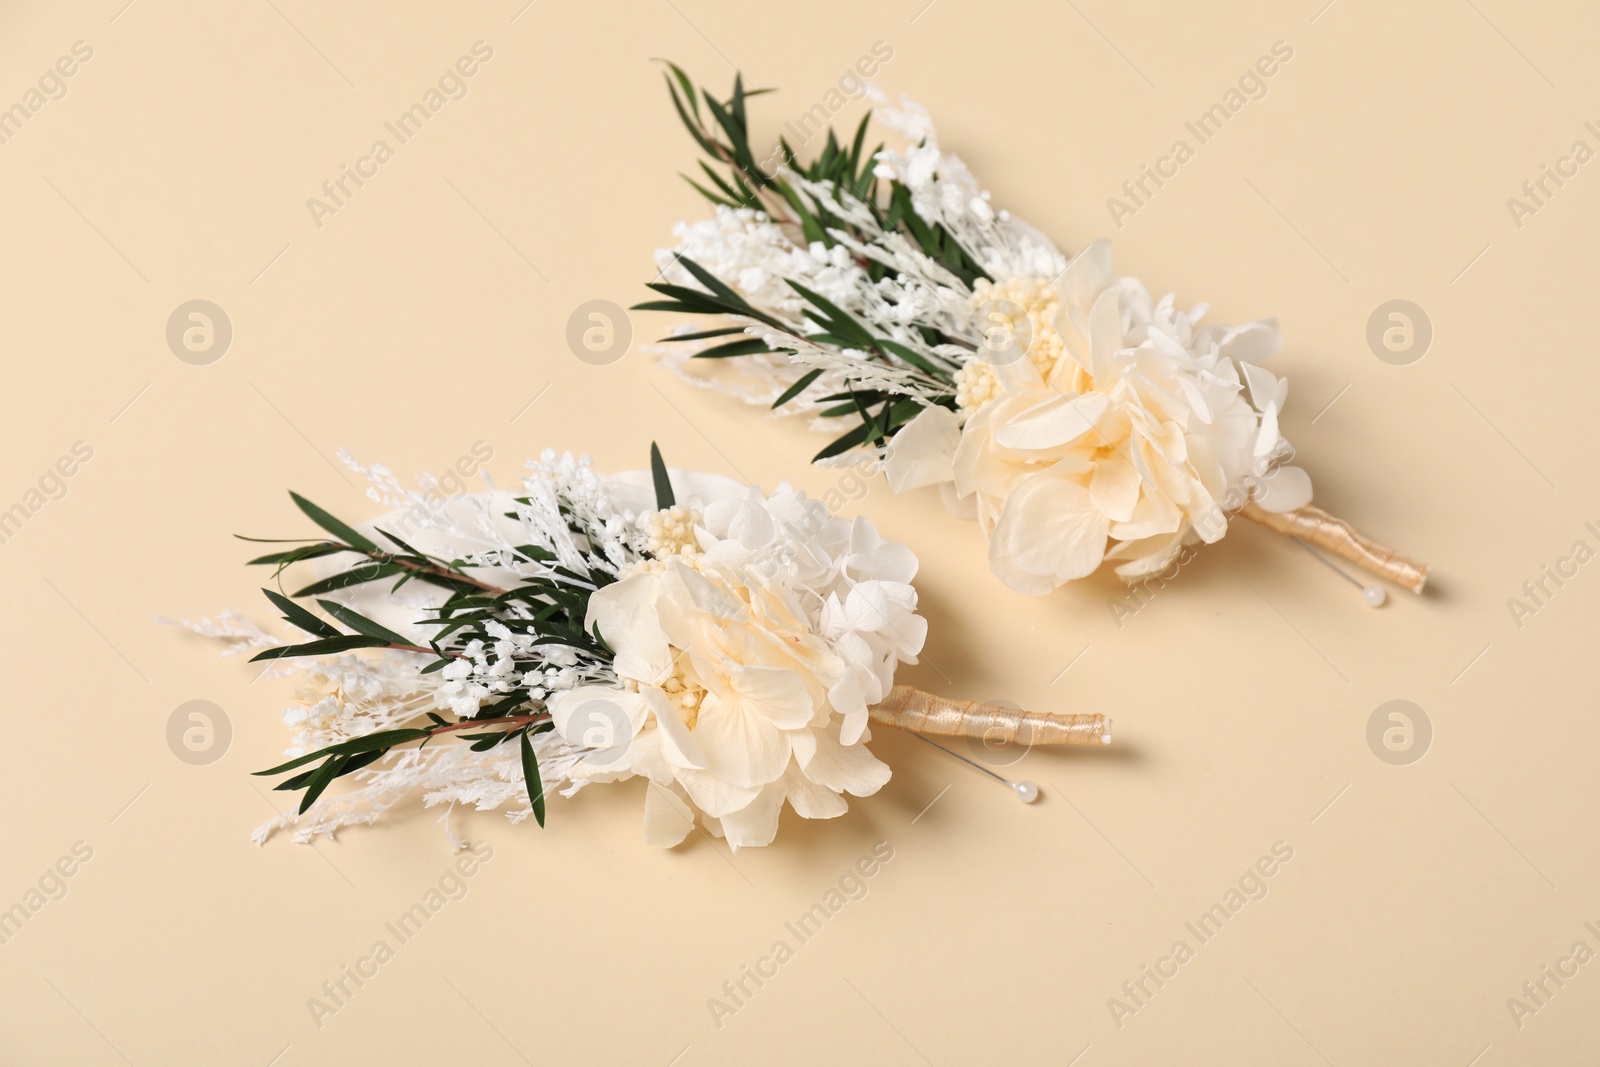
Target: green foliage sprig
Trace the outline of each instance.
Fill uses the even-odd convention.
[[[900,342],[877,336],[862,323],[826,299],[791,280],[787,282],[812,309],[808,316],[824,328],[818,332],[795,336],[785,324],[751,306],[738,293],[693,260],[681,256],[676,260],[704,289],[662,282],[647,285],[667,299],[643,302],[634,309],[735,317],[803,340],[823,350],[863,352],[888,366],[907,370],[932,386],[931,402],[879,389],[857,389],[816,399],[834,405],[820,412],[826,416],[858,416],[859,424],[817,452],[814,462],[866,445],[880,447],[928,402],[954,408],[953,374]],[[797,229],[804,241],[836,246],[838,230],[864,242],[874,237],[797,191],[777,167],[771,175],[761,170],[750,147],[746,100],[769,90],[746,90],[737,74],[731,96],[720,101],[704,88],[697,89],[683,70],[668,61],[666,81],[675,110],[694,141],[709,158],[698,163],[711,188],[684,174],[685,179],[712,204],[762,210],[779,223]],[[952,233],[941,224],[924,221],[913,209],[910,191],[897,181],[877,178],[872,164],[884,145],[865,150],[871,112],[862,119],[847,147],[829,130],[819,155],[805,163],[786,139],[780,137],[778,154],[786,168],[810,182],[827,185],[865,206],[882,232],[902,234],[966,285],[989,278]],[[733,358],[763,353],[794,354],[795,349],[769,345],[760,338],[746,336],[699,351],[695,358]],[[819,367],[804,374],[772,403],[775,410],[795,400],[822,375]],[[665,343],[745,334],[743,324],[664,338]],[[930,346],[966,343],[929,326],[921,326],[922,339]],[[874,259],[857,257],[872,281],[894,276],[893,269]]]
[[[515,636],[531,637],[530,649],[551,644],[571,649],[592,666],[609,665],[614,655],[598,631],[584,630],[590,594],[616,579],[612,573],[586,568],[582,574],[557,564],[554,552],[535,543],[517,546],[513,562],[541,564],[541,574],[503,589],[472,576],[463,560],[447,560],[422,552],[387,530],[377,529],[387,548],[295,492],[291,499],[328,536],[290,540],[298,546],[250,559],[250,565],[272,566],[275,581],[294,563],[342,554],[359,557],[350,568],[291,592],[262,590],[287,623],[304,632],[311,640],[270,648],[253,656],[253,661],[325,656],[361,649],[399,650],[431,657],[420,673],[433,673],[469,656],[466,650],[476,641],[491,664],[501,657],[488,625],[503,626]],[[332,782],[378,761],[397,747],[457,734],[477,752],[517,741],[530,804],[539,826],[545,823],[545,797],[532,737],[553,728],[541,696],[523,683],[481,705],[476,714],[451,720],[429,710],[414,724],[359,736],[301,755],[255,774],[271,777],[315,764],[277,784],[276,789],[302,792],[298,813],[305,814]],[[445,600],[420,622],[437,630],[427,645],[420,645],[324,595],[364,584],[391,581],[390,594],[414,580],[446,590]],[[658,508],[674,504],[671,481],[658,448],[652,444],[651,463]],[[537,658],[513,656],[513,667],[538,666]],[[301,600],[311,600],[324,614],[314,611]]]

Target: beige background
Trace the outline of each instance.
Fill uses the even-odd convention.
[[[0,908],[18,901],[79,840],[94,855],[0,952],[0,1062],[22,1064],[638,1063],[1555,1064],[1595,1057],[1600,963],[1590,962],[1519,1028],[1506,1002],[1600,926],[1594,646],[1600,565],[1591,563],[1518,629],[1505,603],[1600,520],[1594,450],[1593,240],[1600,221],[1600,163],[1586,166],[1518,229],[1505,202],[1600,120],[1593,7],[1484,0],[1193,5],[894,3],[364,4],[78,1],[8,6],[0,20],[0,104],[10,105],[80,39],[94,55],[0,152],[6,370],[0,508],[16,503],[80,439],[94,455],[0,552],[7,686]],[[291,689],[152,619],[237,608],[266,617],[239,533],[301,534],[288,487],[354,518],[369,506],[331,458],[339,447],[403,473],[444,468],[483,439],[502,483],[546,445],[585,451],[613,470],[640,465],[653,438],[675,464],[827,490],[839,475],[801,466],[819,440],[657,372],[637,346],[666,330],[662,315],[634,315],[634,350],[611,367],[580,362],[563,341],[569,314],[588,299],[635,303],[674,221],[703,210],[674,173],[693,164],[650,57],[670,56],[719,89],[734,73],[783,91],[758,103],[759,142],[804,111],[879,39],[895,50],[878,80],[929,105],[945,138],[1006,204],[1071,248],[1110,233],[1120,267],[1232,319],[1279,314],[1294,393],[1285,425],[1328,508],[1435,565],[1435,589],[1378,610],[1294,546],[1260,529],[1238,529],[1119,630],[1109,575],[1041,600],[1014,596],[987,574],[976,529],[950,521],[931,492],[894,500],[880,483],[854,505],[923,554],[929,655],[906,679],[953,695],[1117,716],[1113,751],[1029,755],[1012,773],[1041,783],[1037,806],[906,736],[875,741],[895,779],[833,824],[786,819],[776,847],[733,855],[701,839],[667,853],[640,844],[640,791],[621,785],[553,805],[548,830],[468,814],[456,828],[495,850],[468,887],[319,1029],[306,1000],[361,957],[452,863],[433,812],[315,846],[247,840],[282,797],[247,775],[280,752]],[[1105,202],[1280,39],[1295,58],[1119,232]],[[468,87],[319,229],[305,204],[479,39],[495,50]],[[871,884],[719,1029],[706,1006],[880,839],[895,853]],[[1399,297],[1425,308],[1435,339],[1419,363],[1381,363],[1364,340],[1371,311]],[[180,362],[163,337],[174,307],[211,299],[232,319],[232,348],[208,367]],[[1393,767],[1368,749],[1368,717],[1392,698],[1424,708],[1435,734],[1421,761]],[[217,762],[192,767],[167,748],[168,716],[192,698],[225,708],[234,736]],[[1280,840],[1294,856],[1212,942],[1201,945],[1184,929]],[[1106,1002],[1183,937],[1196,955],[1119,1029]]]

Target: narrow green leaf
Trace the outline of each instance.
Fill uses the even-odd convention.
[[[663,60],[674,76],[698,118],[699,112],[699,104],[696,92],[691,81],[684,71],[674,63]]]
[[[741,130],[747,129],[745,106],[745,93],[742,81],[742,74],[736,71],[736,75],[733,92],[730,103],[730,111],[732,116],[738,124]]]
[[[382,647],[389,643],[383,639],[364,635],[342,635],[336,637],[295,645],[281,646],[265,650],[252,657],[250,662],[309,656],[327,655],[362,648]]]
[[[327,543],[322,543],[257,557],[248,561],[246,565],[287,564],[334,554],[348,550],[345,546]]]
[[[318,600],[319,606],[347,626],[361,634],[380,639],[390,644],[403,645],[414,644],[412,640],[386,628],[345,606],[329,600]]]
[[[848,159],[850,172],[853,179],[855,166],[860,159],[866,133],[871,115],[870,111],[862,118],[855,135]]]
[[[659,339],[659,343],[672,343],[706,339],[722,336],[744,333],[745,327],[741,326],[730,326],[721,328],[667,336]]]
[[[356,585],[402,574],[406,569],[394,563],[372,564],[358,566],[310,584],[295,592],[294,597],[315,596]]]
[[[708,201],[715,204],[737,209],[740,205],[733,200],[716,195],[686,175],[680,174],[680,176]]]
[[[666,509],[675,506],[675,497],[668,472],[656,442],[651,443],[651,468],[657,505],[658,509]]]
[[[377,551],[378,547],[375,543],[313,503],[291,490],[290,495],[299,508],[319,526],[348,544],[366,551]]]
[[[693,359],[718,359],[765,353],[772,351],[761,338],[752,338],[747,340],[731,342],[705,349],[694,354]]]
[[[719,154],[703,132],[703,126],[698,120],[692,121],[670,79],[667,85],[675,108],[683,124],[697,143],[706,153],[714,158],[720,158]]]
[[[902,343],[885,338],[877,338],[872,342],[878,348],[904,360],[923,372],[941,379],[948,377],[947,373],[941,373],[938,368],[921,355]]]
[[[813,382],[821,375],[823,368],[818,367],[806,373],[783,392],[770,406],[775,409],[790,401],[799,395]]]
[[[306,782],[306,791],[299,806],[298,812],[303,815],[339,773],[348,761],[345,756],[331,756]]]
[[[677,261],[681,264],[703,285],[713,293],[739,305],[747,304],[734,290],[700,265],[686,256],[680,256]]]
[[[367,752],[382,750],[428,736],[430,731],[424,729],[404,728],[377,732],[348,740],[290,760],[267,770],[252,772],[256,776],[270,776],[299,767],[325,756],[356,755]]]
[[[528,733],[524,730],[520,739],[522,769],[525,777],[525,784],[536,820],[541,828],[545,826],[545,805],[544,792],[536,758]]]
[[[785,279],[788,285],[822,312],[828,319],[829,332],[851,339],[859,346],[868,347],[872,342],[871,336],[865,328],[846,312],[825,298],[791,279]]]
[[[344,636],[339,630],[300,605],[272,590],[263,588],[262,591],[273,604],[282,612],[286,620],[307,633],[320,637],[335,638]]]
[[[816,462],[837,455],[857,446],[866,441],[871,430],[871,426],[865,422],[851,431],[843,435],[821,450],[813,457],[812,462]]]
[[[335,778],[346,776],[382,758],[387,750],[378,750],[345,758],[345,761],[334,776]],[[317,768],[292,777],[274,787],[274,791],[293,791],[304,787],[321,769]]]
[[[375,527],[377,533],[383,536],[406,552],[419,557],[425,556],[424,554],[411,545],[400,538],[396,535],[384,529]]]
[[[736,190],[703,160],[698,163],[702,170],[717,188],[721,190],[731,201],[741,201],[745,199],[743,195]],[[738,180],[737,173],[734,178]]]
[[[659,311],[688,314],[692,314],[701,309],[690,307],[681,302],[673,300],[656,300],[643,302],[630,306],[629,310]],[[709,313],[718,314],[722,313],[714,310]]]

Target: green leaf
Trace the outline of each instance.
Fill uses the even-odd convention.
[[[847,451],[858,446],[867,440],[872,428],[869,423],[863,421],[863,424],[843,435],[817,453],[812,459],[813,463],[823,460]]]
[[[265,650],[252,657],[250,662],[307,656],[327,655],[362,648],[383,647],[389,643],[383,639],[364,635],[342,635],[336,637],[295,645],[281,646]]]
[[[687,269],[692,276],[713,293],[739,305],[744,305],[745,301],[732,288],[694,261],[685,256],[679,256],[677,261]]]
[[[698,310],[705,310],[687,306],[681,302],[674,300],[657,300],[643,302],[630,306],[629,310],[660,311],[678,313],[694,313]],[[709,313],[721,314],[720,310],[713,310]]]
[[[947,378],[947,374],[943,374],[923,356],[901,343],[885,338],[878,338],[873,342],[877,347],[886,352],[902,359],[925,373],[941,379]]]
[[[306,791],[302,799],[298,810],[299,814],[304,814],[339,773],[348,761],[345,756],[332,756],[317,769],[306,782]]]
[[[818,309],[826,316],[829,332],[851,340],[857,347],[871,347],[872,339],[868,331],[846,312],[825,298],[791,279],[785,279],[788,285]]]
[[[294,549],[262,556],[249,560],[246,565],[263,565],[278,564],[283,565],[304,560],[311,559],[347,551],[345,546],[328,543],[310,544]]]
[[[379,750],[345,758],[345,762],[334,776],[336,778],[348,775],[382,758],[387,750]],[[288,779],[274,787],[274,791],[293,791],[304,787],[321,771],[320,767]]]
[[[714,204],[735,208],[741,206],[733,200],[716,195],[686,175],[680,174],[680,176],[707,200]]]
[[[731,114],[742,130],[748,129],[744,102],[745,98],[745,93],[742,81],[742,74],[736,71],[736,75],[733,93],[730,103]]]
[[[730,201],[741,202],[746,199],[745,195],[737,191],[731,186],[704,161],[700,161],[699,166],[716,187],[722,191]],[[734,179],[739,180],[736,173]]]
[[[667,83],[675,109],[684,125],[694,139],[705,152],[714,158],[720,158],[712,143],[708,140],[702,131],[703,127],[698,118],[698,105],[696,104],[696,119],[692,121],[679,96],[676,88],[669,79]]]
[[[308,500],[291,491],[291,497],[300,509],[320,527],[352,546],[367,551],[378,551],[378,546],[372,541]]]
[[[272,590],[263,588],[262,591],[267,597],[283,614],[286,621],[306,632],[319,637],[336,638],[344,636],[339,630],[288,598]]]
[[[387,749],[396,745],[429,736],[429,731],[424,729],[405,728],[377,732],[359,737],[298,757],[267,770],[252,772],[256,776],[269,776],[297,768],[325,756],[346,756]]]
[[[662,60],[673,74],[682,90],[685,97],[689,102],[697,118],[699,114],[699,104],[696,92],[691,81],[684,71],[671,61]]]
[[[364,635],[381,639],[387,643],[398,645],[412,645],[413,641],[393,631],[386,628],[345,606],[329,600],[318,600],[319,606],[350,628]]]
[[[770,406],[775,409],[795,398],[820,376],[823,368],[818,367],[806,373],[783,392]]]
[[[545,826],[545,807],[544,792],[536,758],[528,733],[524,731],[521,735],[520,742],[522,768],[525,776],[525,784],[536,820],[541,828]]]
[[[295,597],[315,596],[356,585],[404,573],[405,568],[393,563],[372,563],[358,566],[305,586],[294,594]]]
[[[708,348],[694,354],[693,359],[718,359],[765,353],[772,351],[761,338],[752,338],[747,340],[732,342]]]
[[[463,740],[471,740],[470,750],[476,752],[486,751],[495,747],[504,741],[511,731],[506,731],[498,733],[473,735],[464,735]]]
[[[849,157],[852,179],[854,178],[853,169],[860,159],[866,133],[871,115],[870,110],[862,119],[855,134]]]
[[[411,545],[400,538],[396,535],[384,529],[375,527],[376,532],[386,538],[404,551],[423,558],[424,554]]]
[[[753,160],[749,152],[747,133],[738,122],[723,106],[713,99],[706,97],[705,103],[713,118],[728,136],[729,144],[733,151],[736,165],[742,170],[755,171]]]
[[[707,339],[735,334],[744,334],[745,326],[732,326],[675,335],[670,335],[659,339],[659,343],[673,343]]]
[[[673,507],[676,501],[668,473],[657,444],[652,441],[651,450],[651,467],[657,507],[662,510]]]

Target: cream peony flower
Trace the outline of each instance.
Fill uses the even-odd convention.
[[[640,775],[648,779],[644,836],[653,844],[671,847],[687,836],[698,808],[710,829],[734,847],[770,844],[785,800],[804,818],[832,818],[846,812],[843,794],[871,795],[889,779],[889,769],[868,752],[867,707],[887,696],[897,662],[914,663],[927,633],[910,583],[918,563],[906,546],[884,541],[864,518],[850,522],[831,516],[822,504],[784,487],[774,494],[702,481],[700,498],[645,518],[652,542],[667,550],[632,567],[591,597],[586,623],[611,645],[621,685],[586,685],[550,697],[554,729],[570,743],[598,749],[574,769],[575,778],[606,782]]]
[[[1117,574],[1130,582],[1166,568],[1186,543],[1213,542],[1225,535],[1229,512],[1252,499],[1269,511],[1289,511],[1309,503],[1311,487],[1305,472],[1281,463],[1291,451],[1277,428],[1288,384],[1257,365],[1281,349],[1281,336],[1275,318],[1238,326],[1200,325],[1205,306],[1179,312],[1171,294],[1156,302],[1137,279],[1113,277],[1108,245],[1101,240],[1076,256],[1053,288],[1013,280],[1001,290],[1027,314],[1026,356],[969,364],[961,383],[962,411],[929,406],[891,440],[883,464],[894,490],[950,482],[964,505],[971,506],[989,539],[991,568],[1009,587],[1038,595],[1118,560]],[[993,299],[992,289],[974,294],[975,310]],[[1053,324],[1038,313],[1053,310]]]

